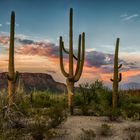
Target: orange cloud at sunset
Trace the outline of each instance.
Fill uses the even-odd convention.
[[[52,43],[44,42],[36,42],[32,40],[31,40],[16,38],[15,41],[15,68],[20,72],[29,72],[48,73],[52,75],[55,79],[55,80],[65,82],[65,78],[61,73],[59,63],[59,47]],[[103,82],[107,84],[111,84],[110,80],[113,76],[113,57],[115,57],[111,54],[106,54],[102,52],[98,52],[93,50],[91,51],[86,52],[86,57],[82,76],[79,82],[79,83],[86,82],[92,82],[98,79],[102,80]],[[140,75],[140,68],[139,64],[134,62],[133,60],[132,63],[130,58],[131,58],[128,54],[124,54],[126,55],[121,56],[120,63],[123,63],[123,67],[121,70],[123,77],[122,82],[129,82],[127,81],[131,79],[128,77],[136,77]],[[8,52],[7,48],[6,48],[2,46],[7,46],[9,41],[8,37],[4,37],[0,36],[0,46],[3,50],[5,48],[5,52],[0,54],[0,72],[3,72],[8,70]],[[68,70],[68,66],[69,66],[68,62],[67,55],[64,55],[64,64],[66,71]],[[127,62],[127,59],[129,59],[129,62]],[[76,62],[74,66],[75,68],[76,66]]]

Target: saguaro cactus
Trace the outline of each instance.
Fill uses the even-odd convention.
[[[13,100],[15,93],[15,84],[18,76],[18,72],[15,72],[14,67],[14,38],[15,22],[15,13],[13,10],[11,14],[11,18],[10,33],[10,39],[9,54],[9,64],[7,77],[8,81],[8,91],[9,101],[9,105],[10,107],[13,102]]]
[[[114,60],[114,78],[110,80],[113,82],[113,89],[112,102],[112,106],[114,110],[117,106],[119,94],[118,96],[118,92],[119,82],[121,82],[122,78],[122,74],[118,72],[120,71],[119,70],[122,66],[122,64],[118,65],[118,57],[119,47],[119,43],[120,39],[118,38],[117,38],[115,51]]]
[[[71,116],[73,113],[73,103],[74,87],[74,83],[78,81],[80,79],[82,72],[84,63],[85,53],[85,33],[83,32],[81,36],[81,34],[79,35],[78,44],[78,53],[77,57],[74,55],[73,50],[73,10],[71,7],[70,11],[69,28],[69,50],[67,51],[64,46],[64,43],[62,37],[60,37],[60,66],[62,73],[66,78],[66,81],[68,93],[68,105],[70,110]],[[68,54],[69,54],[69,72],[67,73],[64,68],[63,59],[63,51]],[[77,62],[77,66],[75,72],[74,71],[74,58]],[[82,46],[81,43],[81,37],[82,39]]]

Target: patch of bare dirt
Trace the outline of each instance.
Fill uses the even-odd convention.
[[[130,140],[127,137],[128,134],[123,130],[131,126],[140,127],[140,121],[128,121],[124,120],[121,122],[114,122],[104,121],[108,119],[106,117],[102,117],[84,116],[71,116],[69,117],[68,117],[67,121],[60,125],[57,129],[57,130],[60,135],[60,137],[54,138],[51,140],[80,140],[80,136],[82,132],[82,129],[88,130],[91,129],[96,133],[96,137],[95,140]],[[100,131],[99,133],[102,124],[106,124],[110,126],[112,126],[111,127],[113,134],[113,135],[108,137],[102,136],[100,135]]]

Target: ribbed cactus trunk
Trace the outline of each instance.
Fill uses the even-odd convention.
[[[13,100],[15,93],[15,84],[17,77],[17,73],[18,75],[17,71],[15,74],[14,65],[14,39],[15,23],[15,14],[13,11],[11,14],[11,18],[10,33],[10,40],[9,55],[9,61],[8,72],[7,76],[8,80],[8,90],[9,106],[11,106],[13,102]]]
[[[74,83],[78,81],[80,79],[82,72],[84,63],[85,51],[85,33],[82,33],[82,47],[81,44],[81,34],[79,35],[78,48],[78,56],[76,57],[73,52],[73,10],[71,7],[70,11],[69,24],[69,50],[67,51],[64,46],[64,43],[62,37],[60,37],[60,66],[62,73],[66,78],[66,81],[68,93],[68,106],[70,110],[71,116],[73,113],[73,109],[74,105],[73,101],[74,91]],[[63,51],[69,55],[69,72],[67,73],[64,68],[63,61]],[[75,73],[74,71],[74,60],[73,60],[74,58],[77,62],[77,65]]]
[[[114,60],[114,77],[113,75],[114,78],[110,80],[113,82],[113,87],[112,102],[112,107],[114,111],[116,108],[117,108],[119,95],[118,90],[119,87],[119,83],[122,79],[122,75],[123,74],[119,73],[119,69],[123,66],[122,65],[121,63],[118,67],[118,59],[119,45],[119,38],[117,38],[115,51]]]
[[[69,78],[66,80],[68,93],[68,105],[70,109],[71,114],[73,114],[73,101],[74,87],[74,81],[70,81],[70,79],[68,79],[73,77],[73,11],[74,10],[70,9],[69,24],[70,28],[69,26]]]
[[[72,116],[73,114],[73,109],[74,105],[73,102],[74,88],[74,82],[71,82],[68,78],[66,81],[68,94],[68,106],[70,110],[71,114]]]

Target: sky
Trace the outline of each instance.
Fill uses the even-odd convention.
[[[65,82],[65,77],[61,74],[59,64],[59,36],[63,36],[65,43],[66,48],[68,48],[69,34],[69,9],[73,7],[74,17],[74,49],[77,50],[78,39],[78,35],[84,31],[86,35],[86,56],[85,63],[82,76],[79,83],[86,82],[92,82],[98,79],[103,80],[107,84],[111,84],[110,79],[113,75],[113,61],[116,38],[119,37],[120,39],[120,51],[119,55],[120,63],[123,63],[123,66],[121,70],[123,77],[122,83],[133,82],[140,83],[140,21],[140,7],[139,9],[140,1],[138,0],[76,0],[0,0],[0,72],[7,71],[8,57],[9,40],[10,16],[11,11],[14,10],[16,14],[16,25],[15,50],[15,59],[16,69],[20,72],[37,72],[48,73],[52,75],[55,80]],[[64,58],[66,71],[68,68],[68,61],[67,57]]]

